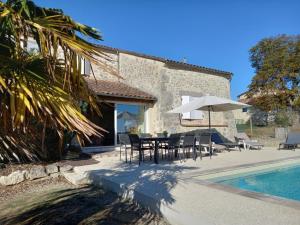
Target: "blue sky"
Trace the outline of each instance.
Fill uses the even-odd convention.
[[[103,44],[115,47],[172,59],[179,60],[185,57],[189,63],[229,71],[235,73],[231,84],[231,96],[235,99],[237,95],[246,90],[254,73],[249,61],[249,49],[263,38],[283,34],[300,34],[300,0],[294,0],[227,0],[208,0],[204,1],[188,0],[78,0],[71,1],[67,0],[55,1],[51,0],[37,0],[38,5],[63,9],[65,13],[71,16],[76,20],[94,27],[100,30],[104,39]]]

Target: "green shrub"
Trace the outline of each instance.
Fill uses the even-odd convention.
[[[279,112],[278,112],[275,117],[275,124],[280,126],[285,127],[290,126],[292,124],[291,121],[291,120],[287,112],[283,111]]]

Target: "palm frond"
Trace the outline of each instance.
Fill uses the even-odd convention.
[[[61,10],[38,7],[32,0],[9,0],[4,3],[0,0],[0,111],[1,121],[0,137],[2,141],[0,148],[0,157],[24,159],[35,159],[40,156],[25,144],[23,140],[18,139],[16,134],[27,134],[31,127],[33,118],[39,124],[44,124],[56,130],[62,139],[65,130],[76,131],[80,137],[88,139],[93,135],[100,136],[104,130],[90,121],[80,112],[79,101],[88,102],[100,116],[97,104],[97,96],[89,89],[81,74],[81,59],[86,59],[99,66],[113,75],[119,76],[117,72],[109,66],[110,58],[107,54],[98,50],[95,46],[87,41],[84,37],[102,40],[101,35],[96,29],[76,22],[68,16],[64,15]],[[30,52],[28,46],[29,40],[35,40],[37,47],[35,53]]]

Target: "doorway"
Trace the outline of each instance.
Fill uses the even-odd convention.
[[[92,121],[94,123],[107,131],[108,132],[102,132],[103,137],[99,137],[93,136],[90,138],[92,142],[93,143],[86,142],[86,146],[112,146],[114,145],[115,135],[114,116],[115,104],[113,103],[99,103],[99,108],[102,115],[103,116],[99,116],[97,113],[93,112],[89,109],[88,108],[87,115],[88,119]]]
[[[85,145],[90,147],[95,146],[113,146],[118,144],[118,140],[117,135],[120,133],[134,133],[138,134],[146,132],[145,114],[146,106],[141,104],[119,103],[99,103],[99,108],[102,115],[101,117],[96,113],[92,112],[89,107],[86,114],[87,118],[97,125],[106,130],[108,132],[102,132],[103,137],[97,137],[95,136],[90,138],[92,143],[86,141]]]

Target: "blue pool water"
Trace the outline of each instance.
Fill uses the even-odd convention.
[[[218,183],[231,186],[238,188],[267,194],[300,201],[300,166],[292,166],[294,167],[282,168],[273,170],[268,172],[258,173],[247,175],[242,175],[232,178],[225,178],[215,181]]]

